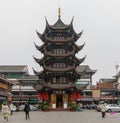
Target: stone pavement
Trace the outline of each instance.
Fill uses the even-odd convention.
[[[105,118],[101,118],[101,116],[100,112],[92,111],[93,110],[89,111],[91,110],[86,110],[82,112],[41,112],[37,111],[33,112],[30,112],[30,119],[28,120],[25,119],[24,112],[15,112],[15,114],[11,116],[9,116],[9,121],[5,121],[4,122],[3,117],[4,116],[0,115],[0,123],[7,123],[5,122],[12,123],[119,123],[120,121],[120,113],[116,113],[113,115],[109,115],[111,114],[107,113],[107,117]]]

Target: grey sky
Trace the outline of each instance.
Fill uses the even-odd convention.
[[[51,24],[55,23],[58,17],[57,11],[60,4],[61,10],[61,18],[65,24],[69,24],[74,15],[74,29],[78,34],[81,30],[85,30],[82,36],[78,41],[77,44],[82,44],[85,42],[86,44],[84,48],[77,56],[80,58],[87,55],[85,62],[82,64],[87,64],[93,69],[98,69],[97,73],[93,76],[94,83],[99,80],[99,78],[107,77],[111,77],[116,74],[115,65],[120,63],[120,57],[119,53],[120,41],[120,0],[0,0],[0,43],[1,41],[0,50],[0,65],[18,65],[27,64],[30,72],[33,75],[32,68],[33,66],[37,70],[41,69],[34,60],[32,56],[41,57],[41,53],[38,52],[34,46],[34,42],[40,46],[43,42],[38,38],[36,34],[36,29],[42,34],[45,28],[45,15],[49,23]]]

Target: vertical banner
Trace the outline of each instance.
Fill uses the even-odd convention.
[[[68,94],[63,94],[63,108],[67,108],[68,106]]]
[[[52,108],[56,108],[56,94],[51,94],[51,98]]]

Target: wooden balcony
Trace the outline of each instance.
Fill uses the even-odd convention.
[[[0,95],[2,96],[6,96],[6,97],[10,95],[10,94],[13,95],[9,92],[5,91],[0,91]]]
[[[64,57],[71,56],[75,55],[75,52],[73,51],[71,52],[58,54],[45,51],[45,55],[49,56],[58,57]]]
[[[71,88],[76,86],[76,84],[49,84],[45,83],[42,85],[49,88],[58,89],[64,89]]]
[[[71,66],[73,67],[69,66],[68,68],[55,68],[44,66],[44,69],[48,71],[59,72],[65,72],[73,70],[75,70],[75,66]]]
[[[49,42],[60,43],[70,42],[74,40],[74,37],[73,36],[68,38],[63,37],[59,38],[58,37],[56,38],[50,38],[46,36],[45,35],[45,39]]]
[[[3,96],[8,96],[8,93],[5,91],[0,91],[0,95]]]

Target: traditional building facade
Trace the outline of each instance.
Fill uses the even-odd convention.
[[[61,18],[60,13],[59,13],[57,22],[51,26],[46,19],[46,26],[45,31],[41,35],[38,31],[37,33],[39,37],[42,41],[43,43],[41,46],[35,45],[38,51],[39,51],[44,54],[43,58],[38,58],[34,57],[35,61],[41,66],[43,67],[43,71],[39,72],[35,70],[34,69],[34,73],[40,78],[41,83],[37,88],[39,92],[39,98],[43,101],[48,101],[50,104],[51,108],[68,108],[69,103],[77,100],[75,99],[77,98],[81,98],[80,92],[79,91],[83,89],[83,86],[77,86],[76,82],[81,76],[85,74],[84,72],[79,72],[75,69],[85,60],[85,57],[80,59],[76,57],[76,55],[84,46],[84,44],[80,46],[76,45],[77,40],[81,37],[82,33],[81,31],[78,35],[74,30],[73,25],[73,18],[71,22],[71,23],[67,25],[62,22]]]
[[[1,65],[0,68],[0,76],[3,77],[2,83],[6,83],[5,80],[11,83],[12,83],[11,88],[12,97],[11,99],[12,103],[17,104],[15,105],[20,105],[25,103],[26,101],[30,103],[31,104],[36,104],[37,102],[37,95],[38,95],[37,91],[34,87],[37,82],[39,79],[37,76],[33,75],[29,75],[28,69],[27,65]],[[9,86],[4,84],[0,84],[2,86],[2,90],[6,90],[5,89],[9,88]],[[7,93],[7,91],[5,91],[6,93],[6,94],[3,95],[7,95]],[[8,98],[4,96],[5,97],[0,97],[3,98]],[[3,94],[4,91],[2,93]]]
[[[11,92],[12,91],[12,83],[6,79],[4,79],[4,78],[0,77],[0,106],[1,106],[1,105],[3,102],[8,102],[8,103],[11,101],[12,101],[12,93]],[[0,108],[2,108],[0,107]]]
[[[97,88],[95,88],[100,90],[100,99],[98,100],[103,100],[107,102],[108,103],[117,103],[118,101],[118,89],[116,85],[115,87],[117,80],[118,79],[112,78],[101,78],[97,84],[97,86],[96,84]]]

